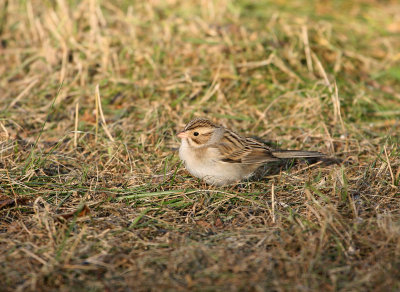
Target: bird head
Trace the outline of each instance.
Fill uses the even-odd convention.
[[[210,140],[215,130],[219,128],[218,126],[213,123],[209,120],[204,118],[198,118],[190,121],[181,132],[176,135],[183,140],[187,140],[188,144],[193,147],[200,147],[206,145]]]

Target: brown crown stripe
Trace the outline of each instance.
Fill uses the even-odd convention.
[[[200,127],[217,127],[211,121],[204,119],[197,119],[193,120],[187,124],[184,130],[186,131],[194,129]]]
[[[209,126],[201,125],[195,125],[184,129],[184,131],[188,131],[193,130],[204,128],[209,128]]]

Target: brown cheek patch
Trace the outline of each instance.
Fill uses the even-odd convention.
[[[190,138],[192,141],[194,143],[198,145],[204,144],[208,142],[208,140],[209,140],[212,133],[205,133],[203,134],[202,134],[198,136],[193,136]]]
[[[240,163],[243,161],[240,159],[235,159],[225,158],[220,161],[231,163]]]
[[[197,138],[192,138],[192,141],[196,144],[200,144],[200,140]]]
[[[212,133],[205,133],[201,135],[200,138],[201,143],[204,144],[208,142],[210,138]]]

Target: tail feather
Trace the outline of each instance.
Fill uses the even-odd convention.
[[[322,157],[327,156],[324,154],[316,151],[312,151],[292,150],[274,150],[272,153],[275,157],[283,159],[298,158],[311,158]]]

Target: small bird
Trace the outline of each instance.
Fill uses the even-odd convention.
[[[182,139],[179,151],[180,158],[184,163],[187,170],[194,176],[203,180],[208,184],[217,186],[221,186],[238,182],[250,177],[262,164],[283,159],[300,158],[325,157],[323,153],[312,151],[290,150],[275,150],[260,142],[253,138],[249,138],[243,137],[232,131],[222,126],[215,124],[209,120],[204,118],[197,118],[190,121],[185,127],[177,136]]]

